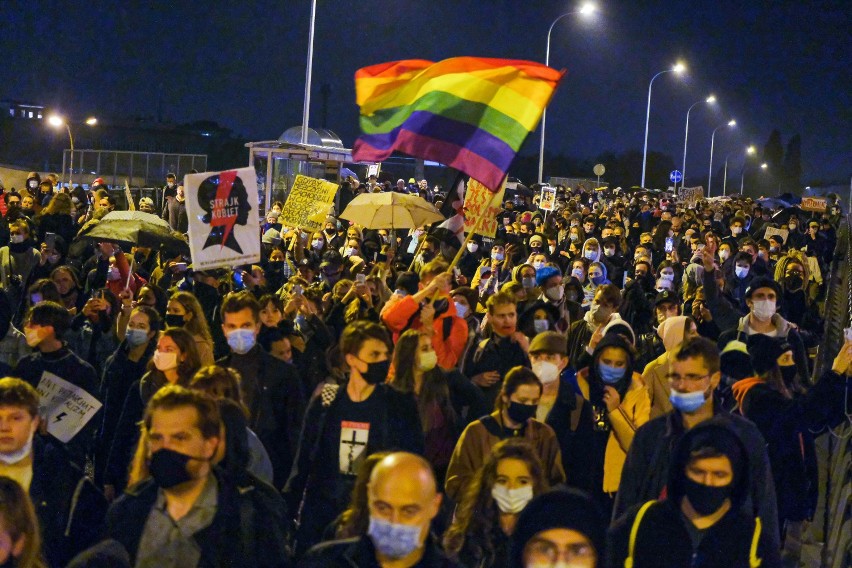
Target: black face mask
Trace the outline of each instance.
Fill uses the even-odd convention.
[[[527,421],[535,416],[537,411],[537,405],[527,405],[512,401],[510,401],[507,411],[509,418],[514,422],[521,424],[526,424]]]
[[[366,372],[362,372],[361,375],[368,384],[375,385],[380,384],[385,382],[390,368],[390,360],[389,359],[379,362],[367,363],[368,368]]]
[[[802,288],[803,284],[803,277],[796,275],[792,275],[790,276],[786,276],[784,280],[786,288],[791,291],[797,291]]]
[[[187,469],[187,464],[192,457],[169,449],[162,449],[152,454],[149,466],[149,470],[156,484],[163,489],[167,489],[188,481],[193,479]]]
[[[785,385],[789,387],[794,384],[795,379],[797,376],[797,368],[794,364],[789,366],[779,366],[780,371]]]
[[[689,501],[695,511],[702,516],[707,516],[717,511],[729,497],[732,489],[732,483],[725,486],[717,487],[710,486],[698,483],[687,477],[684,477],[684,488],[685,496],[689,498]]]
[[[165,314],[165,322],[167,327],[183,327],[185,323],[185,319],[183,315],[175,314]]]

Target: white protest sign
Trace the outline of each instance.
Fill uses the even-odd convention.
[[[539,208],[546,211],[553,211],[555,207],[556,195],[557,192],[555,187],[543,186],[541,189],[541,195],[540,199]]]
[[[329,181],[298,175],[295,180],[278,220],[283,225],[297,228],[312,232],[321,230],[332,205],[339,186]]]
[[[472,177],[468,182],[465,194],[464,208],[465,224],[464,229],[466,234],[475,229],[479,235],[495,238],[497,229],[497,217],[502,210],[502,206],[506,185],[505,179],[498,192],[493,192]]]
[[[788,229],[780,229],[772,227],[765,227],[764,238],[768,240],[771,236],[776,235],[781,237],[783,243],[786,243],[789,233]]]
[[[184,185],[189,226],[188,231],[193,267],[196,271],[220,267],[232,267],[260,261],[260,249],[257,180],[254,167],[218,172],[208,172],[184,176]]]
[[[81,431],[102,406],[101,402],[83,389],[45,370],[36,388],[40,395],[39,414],[46,424],[48,433],[64,443],[68,443]]]
[[[694,207],[698,201],[704,197],[704,190],[702,186],[696,186],[698,187],[682,188],[678,191],[678,201],[682,203],[687,207]]]

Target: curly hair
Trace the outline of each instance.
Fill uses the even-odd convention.
[[[493,447],[490,454],[466,490],[458,506],[454,521],[444,535],[443,542],[445,550],[454,557],[474,558],[485,561],[483,565],[491,565],[495,559],[496,550],[494,536],[501,530],[499,525],[500,511],[492,495],[492,490],[496,482],[498,465],[502,460],[511,459],[522,461],[526,464],[533,482],[533,494],[538,495],[548,490],[548,484],[541,461],[533,447],[525,439],[511,438],[500,442]]]

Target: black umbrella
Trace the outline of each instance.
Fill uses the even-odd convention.
[[[170,225],[164,220],[155,215],[139,211],[114,211],[109,213],[101,219],[91,221],[84,226],[78,234],[77,238],[99,242],[109,242],[127,246],[137,246],[158,249],[162,248],[179,253],[189,252],[189,246],[183,235],[171,229]]]
[[[801,209],[798,207],[793,206],[789,207],[785,207],[773,215],[771,221],[779,225],[786,225],[788,222],[791,216],[795,215],[798,219],[803,220],[808,219],[812,214]]]

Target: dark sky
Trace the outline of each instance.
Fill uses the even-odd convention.
[[[551,65],[569,70],[549,109],[547,149],[590,158],[606,150],[642,149],[648,80],[681,58],[690,68],[686,78],[665,74],[654,82],[649,149],[668,153],[681,163],[686,108],[713,92],[720,101],[717,110],[696,107],[691,116],[688,174],[707,171],[711,130],[734,116],[739,124],[735,132],[718,131],[715,165],[729,152],[739,168],[741,151],[751,141],[761,149],[773,128],[779,128],[785,144],[793,134],[802,134],[804,180],[849,180],[852,121],[852,23],[848,1],[598,1],[598,14],[590,21],[574,15],[559,22],[553,33]],[[156,114],[158,84],[163,84],[164,117],[179,123],[209,118],[251,139],[272,139],[301,121],[310,4],[308,0],[229,2],[90,2],[84,3],[7,0],[0,3],[0,98],[23,99],[55,106],[80,118],[88,114],[117,118]],[[558,14],[579,7],[577,3],[543,0],[319,0],[317,17],[311,126],[321,125],[320,85],[330,84],[328,124],[350,148],[358,133],[352,76],[356,68],[385,61],[409,58],[438,59],[466,55],[544,60],[547,27]],[[538,147],[535,134],[527,141],[530,152]]]

